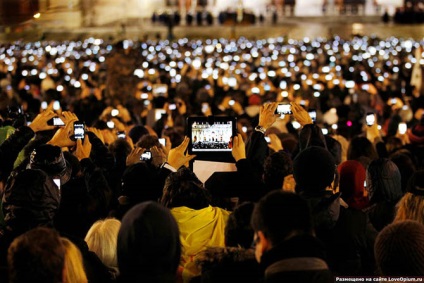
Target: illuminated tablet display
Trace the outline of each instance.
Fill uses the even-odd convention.
[[[205,121],[193,121],[191,125],[191,130],[192,152],[231,152],[232,146],[231,137],[233,136],[234,126],[234,122],[230,121],[216,121],[212,123]]]

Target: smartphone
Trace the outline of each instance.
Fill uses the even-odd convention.
[[[166,146],[166,139],[164,138],[159,138],[159,140],[158,138],[159,142],[162,146]]]
[[[291,105],[289,104],[279,104],[276,109],[275,114],[284,115],[289,115],[293,114],[291,110]]]
[[[119,110],[117,109],[113,109],[111,112],[111,116],[114,117],[115,117],[119,115]]]
[[[316,111],[315,109],[312,109],[308,110],[309,115],[314,123],[315,121],[316,123]]]
[[[371,113],[367,113],[366,118],[366,122],[367,126],[371,126],[374,125],[375,121],[375,117],[374,113],[370,112]]]
[[[41,108],[44,110],[47,109],[48,105],[49,104],[45,101],[44,100],[41,104]]]
[[[169,104],[169,108],[168,106],[169,110],[176,110],[177,106],[176,108],[176,104]]]
[[[58,178],[54,178],[53,181],[55,183],[59,190],[61,189],[61,180]]]
[[[60,110],[60,103],[57,99],[55,102],[54,100],[53,106],[53,110],[57,111]]]
[[[54,117],[47,122],[48,125],[57,126],[65,126],[65,124],[61,118],[57,117]]]
[[[143,153],[142,154],[140,158],[141,161],[150,161],[152,157],[151,153],[150,151],[146,151]]]
[[[362,90],[368,91],[369,89],[369,85],[368,84],[364,84],[361,86]]]
[[[271,141],[270,137],[266,136],[264,137],[267,143],[269,144]]]
[[[406,123],[402,123],[404,122],[400,123],[399,122],[398,129],[399,133],[401,134],[405,134],[407,130],[407,126]]]
[[[80,121],[76,121],[75,123],[74,121],[74,138],[77,139],[84,139],[85,132],[85,128],[84,123]]]
[[[106,123],[108,128],[111,129],[112,129],[116,126],[115,125],[113,121],[109,121]]]
[[[207,103],[202,103],[202,113],[206,113],[207,112],[209,108],[209,104]]]
[[[117,138],[124,139],[126,138],[126,135],[124,131],[118,131],[117,134]]]
[[[397,99],[396,98],[392,98],[391,100],[390,98],[390,103],[391,105],[395,105],[397,103]]]
[[[230,106],[232,106],[236,103],[235,102],[234,100],[230,100],[229,103]]]

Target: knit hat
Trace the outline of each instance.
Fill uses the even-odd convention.
[[[414,172],[412,176],[410,178],[408,182],[407,189],[407,191],[415,195],[417,195],[424,196],[424,170],[420,170],[415,172]]]
[[[367,169],[366,179],[370,202],[374,203],[382,201],[397,202],[403,195],[401,187],[401,177],[400,172],[398,168],[395,163],[390,160],[386,158],[382,158],[371,161]]]
[[[411,143],[414,144],[424,144],[424,123],[420,123],[415,125],[408,131],[408,136]]]
[[[137,205],[128,211],[127,214],[123,217],[121,227],[118,235],[117,248],[118,265],[121,275],[122,282],[171,282],[176,276],[176,272],[180,261],[181,249],[178,226],[174,218],[169,210],[158,203],[149,201]]]
[[[397,222],[391,224],[385,227],[378,235],[375,242],[374,249],[377,266],[382,275],[389,276],[422,276],[424,272],[424,227],[420,222],[408,220],[407,221]]]
[[[327,150],[321,147],[311,146],[300,152],[295,159],[293,163],[293,173],[296,184],[296,188],[301,191],[309,191],[316,192],[323,191],[333,182],[336,166],[335,161],[331,153]]]
[[[28,166],[29,169],[38,169],[42,170],[47,173],[50,177],[55,178],[59,178],[62,185],[69,181],[72,171],[72,167],[66,160],[60,147],[46,144],[44,144],[34,149],[30,156],[30,162]]]
[[[340,178],[339,186],[341,194],[342,199],[351,207],[358,209],[362,209],[366,207],[368,203],[367,197],[364,197],[364,183],[366,176],[366,170],[359,161],[353,160],[347,160],[341,164],[338,168]]]
[[[262,100],[260,96],[256,94],[254,94],[250,96],[248,100],[248,104],[251,105],[261,105]]]

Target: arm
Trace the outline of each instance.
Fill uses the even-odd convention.
[[[263,164],[266,157],[268,156],[269,152],[268,146],[264,138],[265,133],[268,128],[271,127],[279,116],[280,115],[275,114],[275,111],[279,103],[269,103],[262,106],[259,116],[259,122],[257,127],[256,127],[249,140],[246,147],[246,152],[247,158],[251,163],[256,172],[263,172]]]

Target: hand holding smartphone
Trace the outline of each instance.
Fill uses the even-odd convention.
[[[80,139],[84,139],[85,133],[85,126],[84,122],[80,121],[76,121],[75,123],[74,121],[74,134],[73,136],[75,140]]]
[[[279,104],[276,109],[275,114],[282,115],[289,115],[293,114],[292,110],[291,109],[291,105],[289,104]]]

